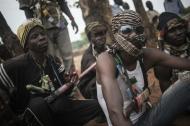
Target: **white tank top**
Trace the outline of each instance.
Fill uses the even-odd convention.
[[[128,71],[127,69],[127,72],[129,76],[129,78],[131,78],[135,76],[136,80],[137,80],[136,85],[140,90],[141,92],[143,91],[144,83],[144,79],[142,71],[140,65],[139,61],[137,61],[137,63],[136,68],[132,71]],[[110,120],[108,111],[107,106],[105,100],[103,96],[102,89],[101,85],[96,82],[97,90],[97,95],[98,101],[101,107],[104,112],[105,116],[106,116],[107,120],[109,126],[112,126],[111,120]],[[117,80],[120,88],[121,93],[123,97],[124,105],[123,103],[123,108],[124,114],[127,107],[130,103],[132,101],[129,101],[129,97],[126,92],[128,88],[124,81],[123,80],[122,78],[121,80],[121,76],[118,76]],[[130,115],[130,119],[134,125],[137,121],[138,121],[139,117],[143,115],[143,114],[146,110],[146,108],[145,103],[142,108],[142,111],[138,113],[137,114],[134,110]]]

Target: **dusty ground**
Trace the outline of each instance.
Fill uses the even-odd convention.
[[[161,92],[159,86],[159,81],[155,78],[153,70],[150,70],[148,73],[148,80],[150,85],[154,84],[155,85],[151,88],[151,92],[150,99],[151,103],[154,104],[158,101],[160,96],[161,96]],[[171,126],[190,126],[190,116],[180,116]],[[74,59],[77,70],[80,72],[80,64],[83,52],[82,49],[78,55],[76,53]],[[97,124],[92,121],[93,122],[91,122],[85,126],[107,126],[107,124],[103,123],[105,124]]]

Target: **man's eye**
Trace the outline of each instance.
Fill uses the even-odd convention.
[[[38,36],[38,34],[34,34],[30,37],[33,39],[37,38]]]
[[[133,30],[132,26],[128,25],[124,25],[126,26],[121,26],[120,28],[120,32],[123,34],[127,34],[132,32]]]
[[[46,35],[46,32],[43,31],[39,34],[43,35]]]
[[[96,37],[105,35],[106,32],[102,31],[103,32],[99,32],[95,33],[95,35]]]
[[[127,34],[132,32],[132,29],[128,28],[124,29],[122,29],[121,32],[123,34]]]

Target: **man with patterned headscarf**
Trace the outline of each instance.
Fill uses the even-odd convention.
[[[46,32],[41,22],[37,19],[29,19],[19,27],[17,35],[20,40],[20,45],[24,48],[25,54],[14,58],[0,65],[0,88],[6,91],[10,97],[10,106],[16,114],[22,114],[23,112],[24,120],[28,125],[37,126],[43,126],[66,125],[68,126],[73,125],[82,125],[86,123],[90,120],[94,118],[100,111],[97,101],[93,100],[72,100],[70,96],[72,89],[72,87],[63,94],[53,101],[50,101],[48,96],[52,94],[58,88],[66,83],[75,83],[77,80],[77,74],[73,73],[68,77],[64,79],[64,69],[55,61],[53,57],[47,54],[48,45],[48,41]]]
[[[183,78],[174,84],[172,88],[169,88],[161,98],[157,105],[156,105],[151,108],[151,106],[147,100],[150,93],[147,85],[148,85],[146,73],[149,69],[157,65],[161,65],[171,67],[190,70],[190,60],[173,57],[155,49],[141,48],[145,45],[146,38],[144,34],[143,24],[140,16],[135,12],[130,10],[119,14],[113,17],[112,22],[112,30],[115,40],[115,41],[111,49],[100,54],[97,58],[96,74],[97,88],[97,92],[98,100],[107,118],[109,126],[153,126],[163,126],[167,125],[173,121],[177,115],[179,113],[185,110],[190,104],[190,99],[189,95],[190,91],[190,82],[188,77]]]

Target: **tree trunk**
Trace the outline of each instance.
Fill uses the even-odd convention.
[[[84,20],[86,24],[87,24],[93,21],[98,21],[106,25],[107,25],[108,29],[108,36],[109,36],[107,40],[109,44],[112,40],[111,27],[110,28],[111,24],[111,20],[112,16],[111,9],[109,3],[109,1],[107,0],[79,0],[79,3],[82,11],[83,17]]]
[[[14,34],[10,28],[1,12],[0,13],[0,37],[1,37],[3,42],[7,49],[8,49],[9,53],[11,53],[12,56],[16,56],[22,54],[23,52],[23,50],[19,43],[19,41],[18,37]]]
[[[136,11],[140,14],[144,24],[145,28],[145,33],[147,37],[148,41],[147,39],[147,45],[145,46],[150,47],[156,48],[157,44],[156,42],[157,42],[156,32],[155,29],[152,24],[150,24],[145,10],[143,6],[142,0],[133,0],[135,8],[136,8]]]

